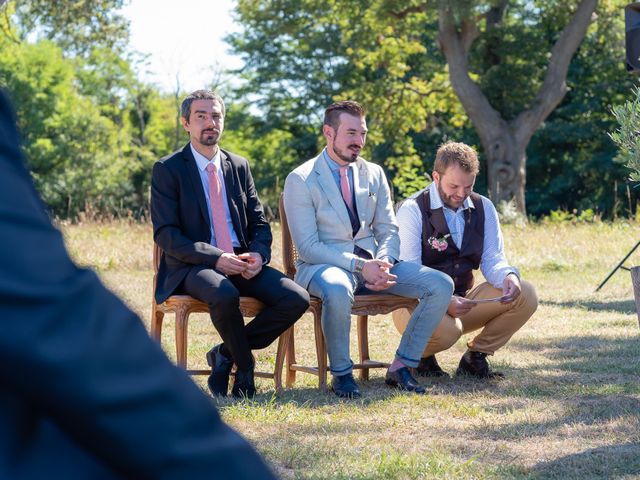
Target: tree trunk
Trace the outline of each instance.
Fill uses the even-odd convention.
[[[488,168],[489,194],[494,202],[515,199],[517,209],[521,214],[526,215],[524,194],[525,184],[526,147],[538,127],[558,105],[567,91],[566,79],[570,61],[586,33],[598,0],[580,0],[570,21],[561,32],[552,49],[544,80],[529,108],[520,112],[514,120],[508,121],[491,105],[481,88],[470,78],[468,57],[471,46],[481,34],[477,17],[467,17],[457,22],[450,2],[441,1],[439,12],[439,28],[438,41],[447,61],[452,86],[481,139],[486,157]],[[504,10],[498,11],[490,10],[488,24],[491,29],[501,18]]]
[[[497,204],[503,201],[507,202],[514,199],[518,211],[524,214],[526,212],[525,195],[526,173],[526,144],[520,144],[507,124],[503,123],[501,127],[492,129],[489,135],[482,135],[481,139],[487,162],[488,188],[490,198]]]

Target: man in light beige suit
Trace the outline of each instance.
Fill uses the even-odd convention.
[[[418,366],[423,349],[446,309],[453,290],[453,283],[449,277],[433,269],[415,263],[399,262],[399,236],[388,184],[381,167],[358,156],[365,143],[367,129],[364,110],[357,102],[345,101],[332,104],[325,112],[323,132],[327,145],[321,154],[296,168],[285,180],[284,202],[293,240],[300,254],[295,281],[322,300],[322,326],[326,341],[334,393],[341,397],[356,398],[361,394],[352,375],[353,364],[349,354],[350,314],[355,292],[378,291],[419,299],[419,303],[410,319],[386,376],[386,383],[404,390],[424,393],[425,389],[415,381],[409,370]]]

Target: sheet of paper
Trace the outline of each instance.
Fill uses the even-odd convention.
[[[502,301],[505,297],[503,296],[499,296],[501,297],[497,297],[488,299],[466,299],[470,302],[475,303],[485,303],[498,302]]]

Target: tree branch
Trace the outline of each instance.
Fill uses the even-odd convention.
[[[480,88],[469,76],[468,55],[469,49],[479,33],[476,21],[467,18],[463,24],[462,33],[458,33],[450,6],[445,4],[439,10],[439,29],[438,40],[446,58],[449,68],[449,75],[452,86],[464,108],[477,130],[481,138],[488,138],[490,132],[499,124],[504,122],[499,113],[493,108]]]
[[[422,6],[412,6],[400,11],[389,11],[390,15],[398,19],[403,19],[407,16],[412,13],[419,13],[427,11],[427,5]]]
[[[597,5],[597,0],[582,0],[571,20],[564,29],[552,49],[549,65],[543,82],[534,100],[531,108],[520,113],[513,123],[515,134],[518,141],[526,144],[539,126],[562,100],[567,91],[566,78],[570,62],[587,32],[594,11]]]

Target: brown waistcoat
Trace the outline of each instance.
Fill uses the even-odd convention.
[[[443,251],[439,251],[431,246],[428,240],[432,237],[440,238],[450,233],[444,215],[443,208],[431,209],[430,204],[429,189],[425,189],[414,197],[422,214],[423,223],[422,230],[422,264],[448,274],[454,281],[455,286],[454,294],[464,296],[472,288],[474,281],[473,270],[479,268],[482,255],[484,239],[484,212],[482,198],[473,192],[470,196],[475,208],[465,209],[465,227],[460,251],[456,246],[451,235],[447,239],[447,248]]]

